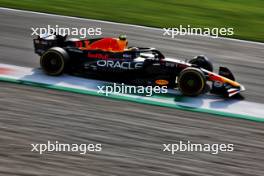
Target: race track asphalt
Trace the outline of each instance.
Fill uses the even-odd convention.
[[[214,175],[260,176],[264,175],[263,165],[264,161],[264,129],[263,124],[244,120],[228,118],[206,114],[195,113],[154,106],[145,105],[93,96],[90,96],[0,82],[0,175],[100,175],[173,175],[186,176],[193,175],[197,176]],[[187,59],[199,54],[207,55],[214,62],[216,67],[220,65],[226,65],[233,71],[236,77],[248,90],[242,94],[246,100],[260,103],[264,102],[263,76],[264,72],[264,55],[263,44],[243,42],[223,39],[214,39],[206,37],[180,36],[175,39],[171,39],[162,35],[163,31],[101,22],[13,11],[0,9],[0,62],[5,63],[31,67],[39,67],[38,58],[33,52],[31,32],[30,27],[43,27],[57,24],[64,27],[101,27],[104,36],[117,36],[125,32],[132,46],[152,46],[161,50],[166,56]],[[66,143],[101,143],[103,147],[102,152],[83,155],[69,152],[65,153],[53,152],[40,155],[31,151],[30,143],[47,143],[48,140]],[[233,143],[236,151],[230,152],[225,152],[214,155],[204,152],[177,152],[174,156],[162,151],[162,143],[176,143],[180,140],[196,143]]]

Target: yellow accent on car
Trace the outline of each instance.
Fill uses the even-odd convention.
[[[241,85],[237,82],[229,79],[221,76],[221,80],[222,78],[223,82],[228,83],[233,86],[238,87]]]
[[[156,80],[155,83],[162,86],[164,85],[168,85],[169,83],[169,81],[160,79],[161,80]]]

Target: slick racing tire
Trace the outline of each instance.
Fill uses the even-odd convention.
[[[205,89],[206,85],[206,79],[204,74],[200,69],[192,67],[189,67],[180,72],[179,76],[178,77],[178,87],[182,94],[188,96],[197,96],[203,93]]]
[[[211,62],[207,57],[203,56],[199,56],[195,57],[196,58],[190,60],[189,63],[193,64],[199,67],[207,70],[213,72],[213,64]]]
[[[48,50],[41,56],[40,61],[41,68],[43,69],[46,74],[53,76],[58,76],[62,74],[65,70],[68,62],[69,62],[69,56],[67,52],[62,48],[58,47],[53,47]]]

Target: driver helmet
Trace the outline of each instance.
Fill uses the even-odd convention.
[[[120,35],[118,39],[119,39],[118,42],[119,46],[124,49],[127,48],[128,42],[126,36],[127,35]]]

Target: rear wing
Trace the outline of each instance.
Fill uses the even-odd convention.
[[[46,51],[50,48],[53,47],[58,46],[60,47],[64,46],[64,42],[65,42],[67,36],[55,35],[50,35],[46,36],[37,36],[37,38],[33,39],[34,50],[36,54],[40,55],[40,56]]]

